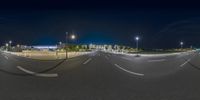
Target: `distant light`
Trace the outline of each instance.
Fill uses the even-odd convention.
[[[185,43],[181,42],[180,41],[180,45],[183,45]]]
[[[60,46],[62,43],[63,42],[59,42]]]
[[[18,45],[17,43],[17,47],[20,47],[19,43]]]
[[[73,40],[77,37],[74,35],[75,34],[71,35],[71,39]]]
[[[7,48],[9,44],[7,43],[5,45]]]
[[[137,36],[134,38],[138,41],[140,38]]]
[[[9,43],[11,44],[12,42],[10,39]]]

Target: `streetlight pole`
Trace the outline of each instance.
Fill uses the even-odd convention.
[[[6,48],[6,51],[8,51],[8,48],[9,44],[7,43],[5,44]]]
[[[66,32],[66,42],[65,46],[66,50],[66,59],[68,59],[68,47],[69,47],[68,43],[68,39],[70,39],[74,40],[76,37],[76,35],[72,34],[70,36],[68,32]]]
[[[137,52],[136,56],[138,57],[139,55],[138,54],[139,50],[138,46],[139,48],[139,46],[138,42],[140,38],[138,37],[140,36],[136,36],[135,38],[136,42],[136,46]]]
[[[138,36],[134,39],[136,39],[136,48],[138,52],[138,45],[139,37]]]
[[[183,48],[183,44],[184,44],[181,40],[180,44],[181,46],[181,51]]]
[[[9,42],[9,43],[11,47],[12,42],[11,39]]]
[[[136,44],[137,48],[136,46],[137,50],[138,52],[138,40],[137,39]]]
[[[138,37],[140,36],[137,36],[135,37],[136,43],[137,55],[135,56],[140,56],[138,55],[139,49],[138,46],[139,48],[139,43],[138,43],[140,38]]]
[[[66,32],[66,42],[65,46],[66,50],[66,61],[68,58],[68,50],[67,52],[68,46],[67,48],[68,44],[68,32]]]
[[[12,41],[10,39],[9,44],[9,51],[11,51],[12,47]]]

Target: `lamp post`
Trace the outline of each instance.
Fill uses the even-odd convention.
[[[184,43],[182,41],[180,43],[181,49],[182,51]]]
[[[6,48],[6,51],[8,51],[8,48],[9,44],[7,43],[5,44]]]
[[[59,45],[62,45],[62,42],[60,40]]]
[[[9,44],[9,51],[11,51],[12,45],[12,41],[10,39]]]
[[[12,42],[11,39],[9,42],[9,43],[11,47]]]
[[[68,32],[66,32],[66,42],[65,46],[66,52],[66,61],[68,57],[67,48],[68,44],[67,46],[68,40]]]
[[[73,41],[76,37],[73,33],[70,38],[71,38]]]
[[[139,46],[138,42],[140,38],[137,36],[135,37],[136,43],[136,48],[138,52],[138,46]]]
[[[67,33],[66,31],[66,46],[65,44],[66,52],[66,61],[68,58],[68,49],[67,51],[68,47],[68,39],[72,39],[73,40],[77,37],[73,34],[69,35],[68,31]]]
[[[138,43],[140,38],[138,37],[140,36],[137,36],[135,37],[136,43],[137,55],[135,56],[140,56],[138,55],[139,49],[139,47],[138,49],[139,45]]]

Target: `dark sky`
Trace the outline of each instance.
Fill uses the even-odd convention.
[[[0,44],[2,45],[9,40],[13,40],[15,44],[20,43],[20,44],[35,45],[53,45],[60,41],[64,42],[65,36],[65,32],[75,33],[79,37],[74,41],[70,41],[73,43],[80,43],[78,44],[88,43],[105,44],[103,43],[112,44],[122,44],[131,46],[135,46],[134,36],[138,35],[142,37],[140,43],[143,48],[174,48],[179,46],[179,41],[185,41],[185,46],[190,47],[192,44],[195,48],[200,46],[200,9],[197,4],[193,3],[182,2],[176,1],[172,3],[170,2],[159,2],[155,1],[142,3],[143,1],[126,2],[114,1],[50,1],[31,1],[27,2],[23,1],[16,1],[11,3],[8,1],[0,4]]]

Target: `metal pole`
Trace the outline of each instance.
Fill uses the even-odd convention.
[[[181,43],[181,50],[183,50],[183,45]]]
[[[138,56],[138,40],[136,40],[136,47],[137,51],[136,56]]]
[[[68,44],[68,32],[66,32],[66,42],[65,46],[66,50],[66,61],[68,58],[68,50],[67,52],[68,46],[67,48]]]
[[[136,40],[136,46],[138,52],[138,40]]]

